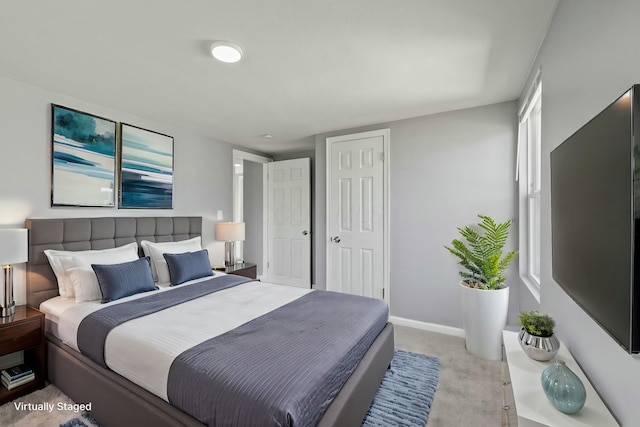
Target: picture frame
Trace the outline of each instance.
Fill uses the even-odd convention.
[[[51,176],[51,207],[115,207],[116,148],[116,122],[112,120],[56,104],[51,104],[52,115],[51,138],[52,161]]]
[[[173,209],[173,163],[174,139],[170,136],[128,124],[120,123],[120,171],[119,180],[120,184],[119,201],[119,208],[126,209]]]

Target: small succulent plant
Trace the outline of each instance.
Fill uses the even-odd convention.
[[[555,321],[549,316],[545,314],[542,314],[536,310],[527,311],[521,312],[519,316],[519,322],[529,334],[541,337],[548,337],[553,335],[553,330],[555,326]]]

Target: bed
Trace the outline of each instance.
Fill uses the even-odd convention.
[[[92,402],[92,414],[103,426],[142,425],[174,426],[179,425],[203,425],[200,421],[162,398],[111,370],[103,367],[101,363],[75,350],[60,340],[56,316],[47,314],[47,341],[48,379],[72,399],[80,403]],[[153,242],[170,242],[191,239],[201,235],[202,221],[201,217],[119,217],[109,218],[29,219],[25,223],[29,231],[29,262],[27,266],[27,303],[37,309],[43,302],[54,299],[59,295],[55,276],[43,251],[49,249],[78,251],[112,248],[145,240]],[[325,403],[317,426],[359,426],[367,410],[393,356],[393,326],[386,322],[366,346],[352,371],[338,388],[337,394]],[[271,285],[248,282],[230,286],[234,289],[254,288],[263,293]],[[274,420],[273,425],[305,425],[289,419],[285,422]],[[315,291],[308,293],[328,298],[330,293]],[[200,288],[211,284],[193,283],[193,288]],[[199,398],[198,393],[181,404],[189,404],[191,400]],[[265,324],[272,325],[273,319],[268,317]],[[295,301],[306,302],[305,295]],[[250,362],[259,367],[254,357]],[[238,337],[245,333],[238,328]],[[335,304],[332,299],[324,305]],[[254,321],[246,323],[254,326]],[[177,376],[187,378],[186,374]]]

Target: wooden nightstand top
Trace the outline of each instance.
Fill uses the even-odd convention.
[[[8,317],[0,318],[0,328],[2,325],[13,324],[31,320],[31,319],[39,317],[44,317],[44,313],[36,309],[29,306],[22,305],[15,307],[15,314]]]
[[[218,271],[223,271],[228,274],[232,274],[244,276],[252,279],[256,279],[257,269],[257,265],[253,263],[248,263],[239,263],[229,267],[214,267],[213,270]]]

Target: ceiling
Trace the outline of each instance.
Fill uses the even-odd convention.
[[[2,0],[0,7],[0,75],[15,80],[137,116],[186,128],[206,136],[268,153],[311,149],[314,134],[517,99],[552,17],[557,0],[228,0],[119,0],[103,1],[71,0]],[[230,40],[241,46],[245,55],[241,62],[234,64],[219,63],[209,55],[209,45],[216,40]]]

